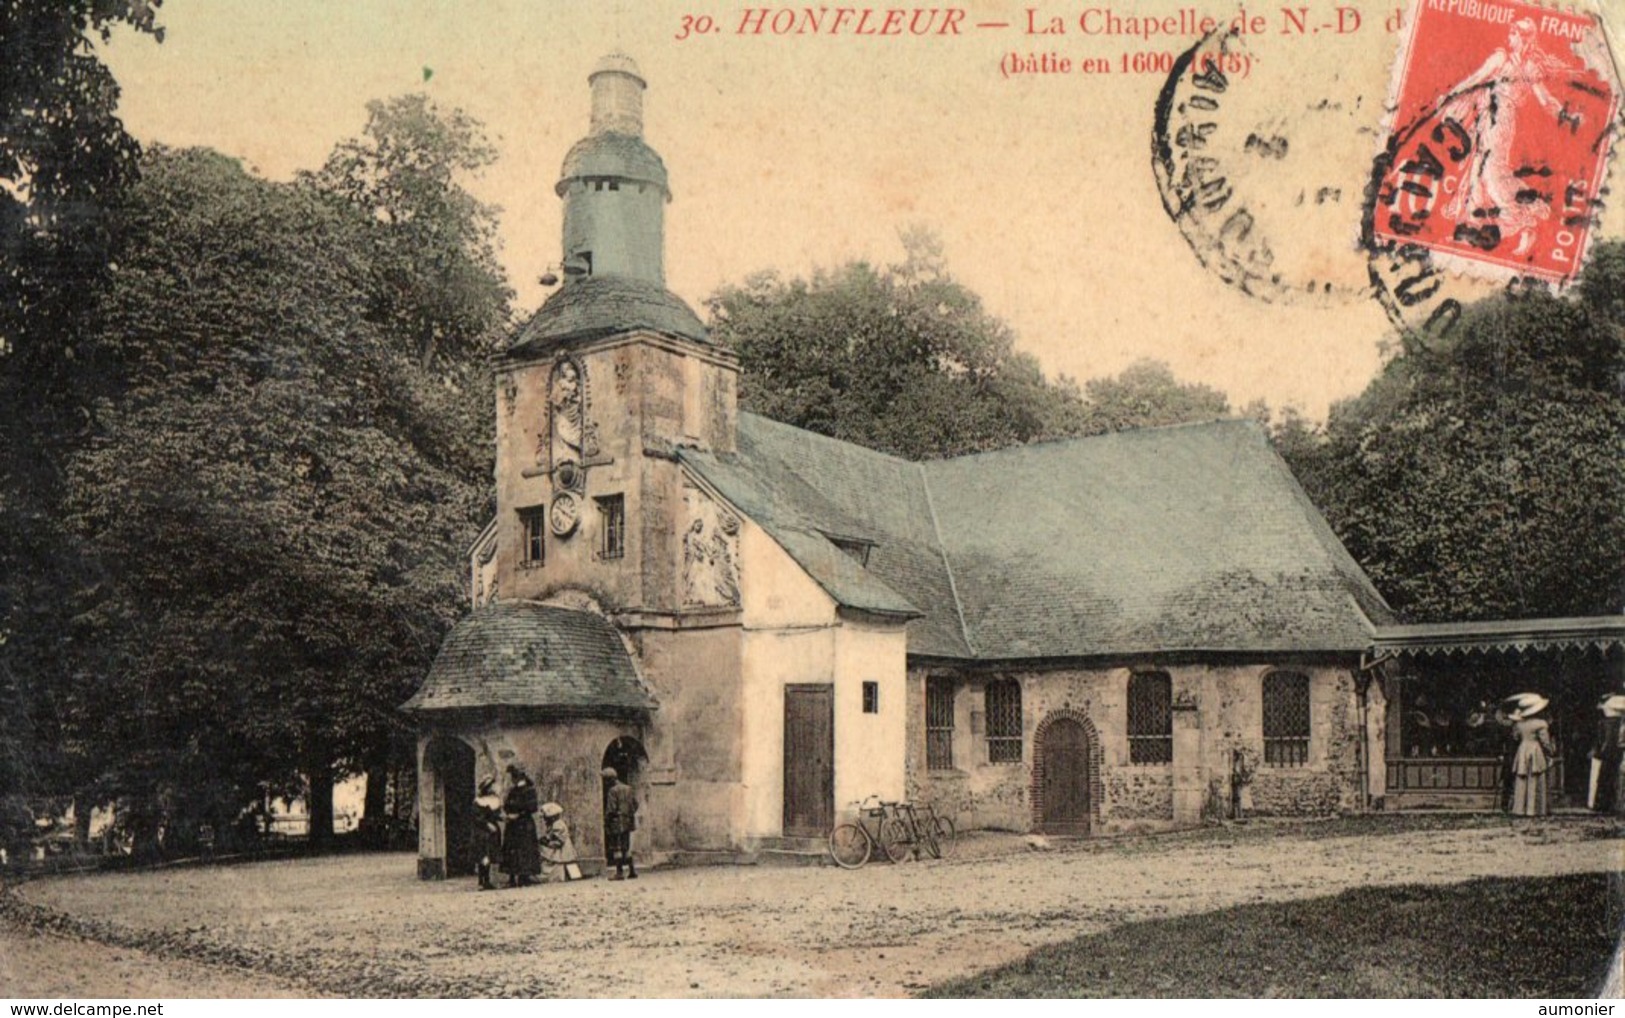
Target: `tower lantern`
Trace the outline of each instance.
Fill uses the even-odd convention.
[[[663,206],[671,197],[663,160],[642,140],[642,101],[646,84],[632,58],[617,53],[603,59],[589,76],[591,91],[591,117],[589,134],[574,145],[566,156],[556,191],[564,199],[563,264],[568,280],[609,276],[640,279],[663,286]]]

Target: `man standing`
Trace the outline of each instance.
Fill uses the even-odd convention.
[[[638,879],[631,851],[631,836],[636,827],[637,802],[633,789],[620,779],[617,771],[612,767],[607,767],[601,772],[608,785],[605,797],[605,847],[606,865],[615,865],[615,872],[608,878],[612,880]]]
[[[1598,704],[1600,715],[1591,751],[1592,771],[1588,804],[1595,812],[1614,813],[1620,806],[1620,782],[1625,736],[1625,695],[1610,694],[1604,696]]]

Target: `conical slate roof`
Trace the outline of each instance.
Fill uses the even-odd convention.
[[[553,715],[579,717],[623,717],[630,714],[646,714],[658,706],[637,675],[633,662],[612,625],[603,617],[590,612],[521,601],[490,603],[456,625],[447,637],[423,685],[401,709],[418,713],[500,707],[542,709]]]
[[[588,339],[641,329],[702,342],[709,342],[705,327],[685,302],[655,282],[630,277],[605,275],[573,280],[554,293],[519,331],[510,346],[509,353],[534,353],[567,341]]]

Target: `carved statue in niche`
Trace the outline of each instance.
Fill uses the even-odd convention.
[[[555,491],[581,491],[584,483],[584,443],[588,430],[586,411],[586,380],[581,366],[573,359],[566,357],[558,360],[552,369],[549,387],[550,439],[550,463]]]
[[[548,397],[549,420],[548,435],[543,439],[547,447],[553,493],[548,512],[549,527],[558,538],[568,538],[576,531],[581,512],[581,496],[585,489],[586,460],[591,451],[586,446],[591,430],[587,415],[587,381],[582,366],[572,358],[562,357],[554,363],[550,374]]]
[[[738,569],[738,540],[740,521],[699,490],[691,487],[684,492],[686,527],[683,538],[683,606],[733,606],[739,604]]]

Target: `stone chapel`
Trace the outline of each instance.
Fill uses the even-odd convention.
[[[1371,656],[1393,615],[1253,422],[1230,421],[1119,433],[929,462],[908,461],[738,411],[736,361],[664,282],[662,223],[673,193],[662,158],[643,140],[644,80],[632,60],[617,54],[592,70],[590,131],[567,152],[555,191],[563,203],[562,284],[514,335],[495,368],[497,514],[470,552],[474,611],[451,631],[421,689],[403,706],[419,727],[420,875],[437,878],[472,871],[469,818],[477,781],[518,763],[568,814],[584,864],[602,858],[602,767],[616,766],[640,797],[639,858],[747,854],[825,835],[856,801],[871,795],[929,801],[966,827],[1071,834],[1180,827],[1227,813],[1243,795],[1255,813],[1320,814],[1364,809],[1381,800],[1392,754],[1383,675]]]

